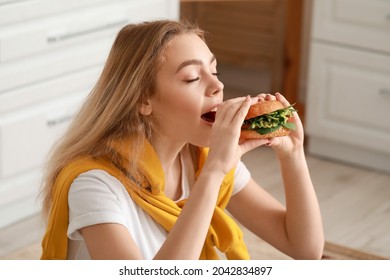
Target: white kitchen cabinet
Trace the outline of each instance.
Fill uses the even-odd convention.
[[[328,0],[324,1],[318,0],[314,0],[312,20],[312,38],[329,42],[333,44],[343,44],[347,47],[356,48],[363,48],[369,51],[381,51],[389,53],[390,49],[390,1],[386,0]]]
[[[0,1],[0,229],[36,213],[41,209],[36,199],[39,191],[42,167],[47,154],[53,144],[62,134],[96,81],[115,37],[120,28],[129,23],[166,18],[179,19],[179,0],[37,0],[23,1]]]
[[[378,0],[361,0],[357,1],[345,0],[319,1],[313,0],[312,34],[310,48],[308,85],[307,100],[306,131],[309,137],[308,146],[308,151],[313,154],[383,171],[390,172],[390,123],[389,119],[390,105],[390,1]]]
[[[49,102],[43,102],[38,105],[26,107],[19,110],[15,110],[8,114],[4,114],[0,120],[0,178],[6,178],[17,175],[36,167],[42,164],[49,149],[65,128],[67,123],[71,120],[79,106],[84,98],[83,94],[76,93],[70,96],[55,99]]]

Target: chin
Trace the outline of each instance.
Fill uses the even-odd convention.
[[[190,139],[189,143],[195,146],[204,147],[209,147],[210,145],[210,143],[211,129],[209,133],[200,133],[196,135],[196,136],[191,139]]]
[[[209,147],[210,145],[210,141],[190,141],[189,143],[195,146],[202,147]]]

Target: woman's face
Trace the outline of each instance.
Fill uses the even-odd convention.
[[[223,101],[223,84],[217,79],[217,64],[216,59],[202,39],[194,34],[183,34],[175,37],[168,45],[165,54],[165,61],[161,66],[157,74],[156,83],[156,93],[155,97],[151,99],[152,110],[151,114],[157,119],[158,127],[155,128],[155,137],[162,137],[180,143],[190,143],[199,146],[208,146],[210,138],[212,122],[203,116],[204,114],[213,110]]]

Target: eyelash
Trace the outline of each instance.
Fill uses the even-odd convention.
[[[199,80],[200,78],[201,77],[197,77],[197,78],[189,80],[186,80],[187,83],[191,83]],[[220,74],[219,72],[214,72],[216,73],[212,73],[212,75],[217,76],[221,75]]]

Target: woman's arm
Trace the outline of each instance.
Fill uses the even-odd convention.
[[[124,225],[115,223],[102,223],[82,228],[80,231],[86,243],[87,248],[91,258],[95,260],[117,260],[132,259],[137,260],[143,259],[143,256],[128,230]]]
[[[286,208],[276,201],[252,180],[248,184],[245,188],[231,199],[228,208],[236,218],[258,235],[283,252],[295,258],[317,258],[321,257],[324,241],[322,222],[319,206],[307,165],[304,152],[303,143],[304,134],[302,124],[297,113],[294,113],[294,122],[297,129],[291,132],[289,136],[274,138],[270,139],[269,145],[275,150],[279,160],[284,185],[286,201]],[[258,99],[263,100],[277,99],[286,107],[290,105],[282,95],[278,94],[274,96],[261,94]]]
[[[324,241],[322,221],[318,203],[307,169],[303,153],[281,161],[282,176],[284,181],[286,204],[286,208],[262,188],[252,179],[249,182],[241,191],[231,198],[228,207],[229,212],[239,221],[250,230],[267,242],[282,252],[296,259],[321,259]]]

